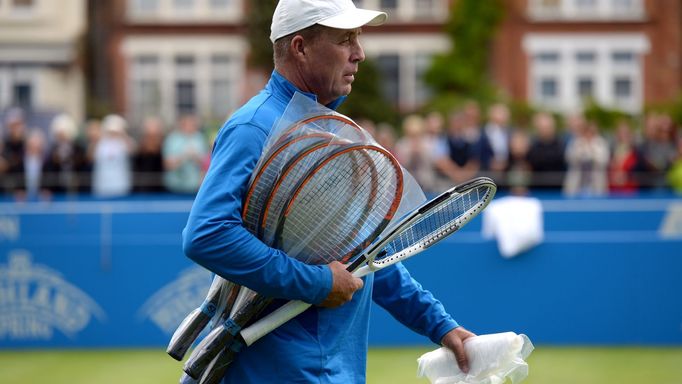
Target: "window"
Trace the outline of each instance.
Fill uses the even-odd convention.
[[[400,57],[396,54],[384,54],[377,57],[377,64],[380,69],[380,73],[382,74],[382,86],[384,95],[389,101],[395,105],[399,105],[400,99]]]
[[[188,114],[194,114],[196,110],[195,83],[189,80],[178,80],[176,83],[176,112],[177,116],[180,116]]]
[[[539,93],[541,97],[549,99],[555,99],[558,95],[558,84],[556,79],[547,77],[540,79],[539,84],[540,88]]]
[[[617,52],[613,52],[611,56],[614,63],[619,64],[629,64],[635,61],[635,56],[633,52],[627,51],[615,51]]]
[[[633,93],[632,88],[632,80],[627,77],[615,77],[614,80],[614,95],[617,100],[627,100],[631,99]]]
[[[178,55],[175,59],[175,75],[176,81],[175,86],[176,112],[178,116],[185,114],[192,114],[196,112],[195,72],[195,58],[190,55]]]
[[[132,92],[131,99],[132,105],[131,112],[137,118],[143,118],[147,116],[156,116],[160,114],[161,96],[159,74],[159,61],[158,57],[151,55],[141,55],[133,59],[131,71],[132,71]]]
[[[132,11],[135,13],[152,13],[158,10],[159,6],[159,0],[133,0],[132,5]]]
[[[211,109],[210,113],[213,118],[224,119],[236,103],[231,94],[232,82],[230,77],[232,64],[234,60],[229,56],[225,55],[216,55],[211,58]]]
[[[32,88],[30,84],[26,83],[15,83],[13,91],[13,102],[12,104],[26,110],[30,110],[32,106]]]
[[[380,3],[380,8],[383,10],[394,10],[398,8],[398,1],[396,0],[381,0]]]
[[[580,77],[577,81],[577,89],[578,95],[582,100],[594,98],[594,82],[592,78],[586,77]]]
[[[229,7],[231,2],[230,0],[210,0],[210,7],[213,9],[224,9]]]
[[[594,52],[588,51],[577,51],[575,55],[576,62],[580,64],[593,64],[596,60],[596,55]]]
[[[431,91],[425,83],[423,79],[426,72],[430,66],[432,61],[432,55],[428,54],[417,54],[415,58],[416,78],[417,79],[416,83],[415,102],[417,105],[421,105],[427,101],[431,95]]]
[[[178,10],[184,10],[193,9],[194,7],[194,0],[173,0],[173,6]]]
[[[557,63],[559,60],[559,54],[556,52],[538,52],[534,57],[534,61],[545,64],[548,63]]]

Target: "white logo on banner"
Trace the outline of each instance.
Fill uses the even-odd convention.
[[[202,303],[208,291],[211,281],[211,273],[200,267],[192,267],[182,272],[178,278],[163,287],[148,299],[139,311],[139,315],[143,318],[148,318],[166,334],[171,335],[187,314],[197,307]]]
[[[29,252],[22,250],[10,251],[7,265],[0,264],[0,339],[21,340],[50,340],[55,329],[67,336],[72,337],[87,326],[93,316],[101,321],[105,318],[105,314],[95,301],[75,286],[64,280],[59,272],[38,264],[33,264]]]

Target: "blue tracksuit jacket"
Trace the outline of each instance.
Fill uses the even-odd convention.
[[[214,146],[210,167],[194,202],[183,236],[183,246],[186,255],[199,264],[225,278],[269,296],[285,299],[297,299],[316,304],[322,302],[331,290],[332,277],[329,267],[308,265],[289,257],[281,251],[268,247],[246,230],[241,221],[241,207],[250,176],[260,156],[268,133],[281,115],[296,91],[314,99],[315,95],[303,93],[275,71],[264,89],[231,116],[218,133]],[[228,371],[223,383],[364,383],[366,358],[370,304],[372,300],[384,308],[402,323],[436,343],[457,324],[438,301],[414,281],[401,263],[365,277],[365,288],[355,293],[353,300],[338,308],[326,309],[315,306],[241,352]],[[334,109],[342,102],[342,98],[327,106]]]

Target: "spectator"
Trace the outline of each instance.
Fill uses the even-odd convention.
[[[568,165],[568,171],[565,178],[564,185],[564,193],[569,196],[595,196],[607,194],[607,171],[609,159],[609,150],[607,142],[603,137],[599,135],[598,128],[594,122],[589,122],[576,132],[577,136],[571,141],[566,150],[566,158]]]
[[[85,122],[84,133],[81,142],[81,147],[84,148],[86,155],[85,162],[80,177],[79,184],[81,192],[90,191],[92,190],[92,186],[95,151],[97,144],[102,136],[100,120],[92,119]]]
[[[518,130],[513,132],[510,138],[509,149],[509,160],[506,172],[506,181],[511,194],[523,196],[528,194],[528,188],[531,182],[532,167],[528,159],[530,144],[530,140],[529,135],[524,131]]]
[[[449,157],[452,162],[457,168],[460,175],[450,178],[457,182],[474,177],[478,171],[480,166],[475,146],[475,142],[471,142],[471,116],[465,111],[452,111],[448,117],[448,126],[446,140]]]
[[[510,116],[508,107],[500,102],[491,106],[488,111],[488,121],[483,128],[479,141],[481,168],[486,171],[500,172],[505,170],[508,164],[510,132],[509,123]]]
[[[26,195],[27,199],[32,200],[39,198],[48,199],[49,193],[43,187],[44,174],[43,169],[45,157],[45,146],[46,148],[45,136],[41,130],[36,129],[32,131],[27,135],[24,159]]]
[[[475,101],[471,100],[466,102],[463,107],[464,121],[464,135],[470,143],[475,144],[479,142],[481,134],[481,113],[479,104]],[[474,153],[475,156],[481,156],[477,153]],[[475,147],[474,150],[478,150]]]
[[[612,151],[612,155],[609,166],[609,190],[613,192],[628,193],[635,192],[638,188],[637,173],[642,170],[641,159],[635,144],[631,128],[628,122],[623,120],[617,125]]]
[[[682,137],[677,137],[677,156],[668,172],[667,177],[669,184],[675,193],[682,194]]]
[[[555,119],[551,114],[544,112],[538,112],[533,117],[533,125],[535,129],[536,136],[531,145],[528,152],[528,162],[532,170],[532,186],[535,188],[560,188],[564,179],[564,173],[566,169],[564,150],[564,145],[557,136],[556,131]]]
[[[102,135],[95,147],[94,155],[93,180],[93,191],[95,195],[103,197],[115,197],[127,195],[130,191],[132,182],[130,166],[130,157],[134,144],[132,140],[126,133],[127,123],[123,118],[117,115],[107,115],[102,122]]]
[[[134,184],[134,190],[138,192],[150,192],[155,193],[164,191],[162,176],[164,170],[163,166],[162,147],[164,136],[162,121],[159,118],[153,117],[145,119],[142,129],[142,135],[139,142],[138,149],[133,158]]]
[[[397,142],[395,148],[395,154],[401,165],[407,169],[415,178],[421,187],[427,191],[433,191],[435,188],[435,181],[434,166],[430,156],[432,155],[431,141],[429,141],[425,131],[424,119],[420,116],[415,114],[407,116],[403,122],[403,136]]]
[[[667,185],[666,174],[675,158],[677,154],[675,143],[672,138],[674,131],[672,127],[672,121],[669,116],[656,113],[651,113],[646,116],[644,126],[643,134],[644,136],[640,151],[642,158],[642,164],[643,168],[646,172],[646,180],[643,180],[642,187],[644,185],[655,188],[662,188]]]
[[[44,188],[51,193],[77,193],[80,189],[80,173],[84,171],[87,164],[86,153],[80,144],[76,142],[77,126],[74,120],[68,114],[62,114],[57,116],[52,120],[50,128],[53,142],[43,168],[44,174]]]
[[[173,193],[191,194],[196,193],[202,181],[203,175],[202,166],[208,154],[208,150],[204,136],[199,131],[199,122],[195,116],[187,115],[180,118],[178,129],[170,133],[166,138],[163,144],[162,154],[164,161],[164,180],[166,188]]]
[[[16,108],[8,111],[5,118],[5,126],[7,131],[1,156],[4,174],[2,178],[2,187],[6,192],[14,195],[18,200],[22,200],[25,196],[25,170],[24,165],[25,143],[25,123],[23,110]]]
[[[386,122],[377,124],[376,129],[376,134],[375,139],[377,143],[390,152],[395,154],[395,145],[397,140],[394,127]]]

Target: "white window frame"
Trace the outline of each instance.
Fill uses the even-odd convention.
[[[158,0],[158,9],[155,11],[145,12],[141,12],[134,7],[135,0],[126,0],[127,9],[126,14],[128,21],[139,23],[153,22],[154,23],[193,23],[216,22],[230,22],[234,23],[242,21],[244,14],[244,0],[230,0],[231,4],[223,8],[216,8],[211,5],[211,0],[194,0],[194,6],[188,9],[174,7],[174,0]]]
[[[644,103],[643,89],[643,67],[641,57],[649,51],[650,45],[648,38],[643,34],[636,33],[628,34],[605,33],[601,34],[529,34],[524,37],[523,46],[528,56],[532,57],[539,52],[554,51],[560,52],[559,62],[552,66],[540,66],[529,59],[528,77],[529,101],[536,105],[548,107],[559,112],[573,113],[580,110],[583,106],[577,88],[577,79],[584,75],[592,76],[594,83],[594,98],[599,104],[620,109],[632,113],[640,113]],[[551,74],[559,79],[559,98],[556,102],[544,100],[535,91],[535,80],[544,74]],[[613,87],[614,77],[627,76],[632,80],[632,97],[627,100],[617,100]],[[589,51],[596,52],[594,65],[579,65],[575,59],[576,52]],[[632,52],[635,59],[631,63],[616,65],[611,58],[612,52]]]
[[[581,7],[578,3],[581,0],[560,0],[557,7],[552,6],[550,7],[543,4],[543,0],[528,0],[527,13],[530,18],[537,21],[550,20],[562,20],[566,21],[589,20],[603,21],[622,20],[644,20],[646,16],[644,5],[644,0],[632,0],[632,6],[628,9],[620,9],[615,5],[616,0],[594,0],[594,7],[586,8]]]
[[[15,67],[3,65],[0,65],[0,110],[2,110],[12,106],[13,100],[13,92],[14,88],[17,83],[25,83],[30,85],[32,91],[31,96],[30,105],[34,107],[38,107],[39,77],[41,68],[37,66],[25,67]]]
[[[229,56],[231,68],[228,74],[230,78],[230,99],[226,101],[230,110],[234,110],[242,100],[240,98],[243,87],[245,69],[245,54],[248,49],[248,43],[243,37],[231,36],[211,36],[191,37],[185,36],[155,37],[127,37],[122,48],[127,63],[131,63],[132,58],[143,55],[157,56],[159,63],[159,85],[161,97],[160,104],[160,116],[172,122],[177,119],[176,106],[175,84],[178,79],[175,72],[175,56],[186,55],[194,57],[194,75],[197,115],[206,119],[223,118],[225,116],[212,116],[211,92],[212,88],[211,58],[216,55]],[[133,78],[129,77],[126,81],[127,86],[128,114],[131,119],[138,121],[145,116],[136,116],[133,91]]]
[[[397,9],[389,11],[388,23],[413,22],[441,22],[447,19],[449,12],[449,1],[445,0],[433,0],[432,11],[422,15],[416,10],[416,0],[397,0]],[[355,1],[356,5],[361,8],[373,9],[380,10],[380,0],[362,0],[360,1]]]

